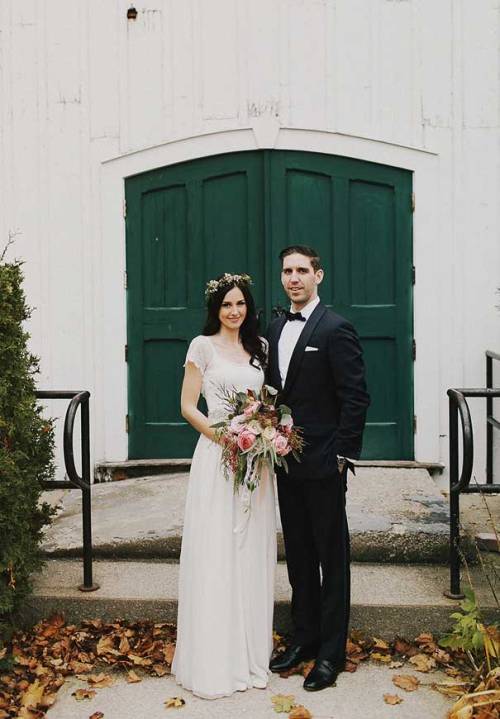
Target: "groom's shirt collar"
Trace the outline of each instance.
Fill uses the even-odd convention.
[[[307,320],[320,302],[319,296],[312,300],[299,311],[306,320]],[[292,313],[296,311],[290,305],[290,310]]]

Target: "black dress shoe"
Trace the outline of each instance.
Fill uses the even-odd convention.
[[[300,663],[315,658],[317,652],[317,648],[310,645],[291,645],[284,653],[277,656],[270,661],[269,667],[272,672],[277,673],[284,672],[296,666]]]
[[[327,660],[318,659],[303,683],[303,689],[310,691],[318,691],[330,686],[335,683],[339,673],[344,670],[345,666],[344,664],[334,664]]]

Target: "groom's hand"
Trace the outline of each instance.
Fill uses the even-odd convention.
[[[343,456],[337,455],[337,464],[339,473],[341,476],[345,473],[347,477],[347,471],[350,469],[353,474],[355,474],[355,467],[352,461],[347,458]]]

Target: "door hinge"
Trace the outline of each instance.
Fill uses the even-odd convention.
[[[128,362],[128,344],[125,344],[124,348],[124,352],[125,362]]]
[[[127,214],[127,202],[125,198],[123,201],[123,217],[126,218]]]
[[[412,358],[415,362],[416,358],[416,352],[417,350],[416,345],[416,341],[414,338],[412,341]]]
[[[125,421],[125,429],[126,433],[129,433],[129,414],[126,414]]]
[[[417,416],[415,415],[413,415],[413,433],[415,434],[417,431]]]
[[[415,194],[413,191],[411,194],[411,211],[414,212],[415,212],[416,203]]]
[[[412,271],[411,275],[412,279],[412,285],[415,285],[416,281],[416,270],[415,265],[412,265]]]
[[[128,272],[126,271],[124,271],[124,276],[123,281],[124,285],[124,289],[128,289]]]

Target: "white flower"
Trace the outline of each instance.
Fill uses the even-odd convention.
[[[271,386],[266,384],[264,386],[268,393],[272,396],[274,396],[278,394],[278,390]]]
[[[276,434],[276,430],[275,427],[271,426],[266,426],[262,431],[262,436],[267,440],[268,440],[272,441]]]
[[[258,421],[254,420],[253,420],[249,422],[248,423],[245,428],[246,429],[251,432],[255,435],[257,435],[261,434],[262,430],[262,429]]]

